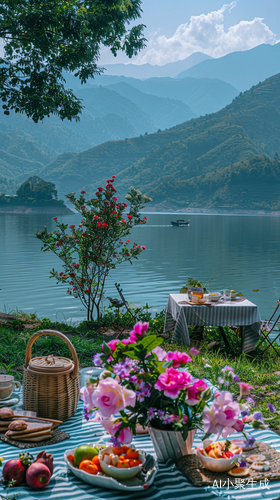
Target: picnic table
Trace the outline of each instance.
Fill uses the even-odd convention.
[[[212,306],[200,305],[190,305],[185,302],[188,298],[188,294],[170,294],[168,300],[165,317],[164,333],[169,331],[175,327],[173,339],[180,341],[187,345],[190,345],[190,341],[188,329],[188,325],[196,325],[205,326],[210,325],[219,327],[227,348],[229,345],[225,333],[222,326],[242,326],[242,351],[247,352],[252,351],[260,337],[261,316],[258,307],[247,299],[243,299],[240,301],[230,301],[214,303],[214,301]]]
[[[255,485],[242,488],[232,486],[218,487],[193,487],[187,479],[177,468],[171,459],[166,464],[160,463],[154,482],[148,489],[140,493],[119,491],[97,488],[81,481],[69,471],[63,459],[64,452],[68,449],[74,448],[85,443],[97,442],[104,433],[104,429],[98,422],[86,421],[83,417],[83,404],[80,400],[75,415],[62,425],[60,429],[69,434],[71,439],[52,445],[46,443],[42,446],[27,450],[35,456],[41,451],[46,450],[54,455],[54,473],[48,486],[40,491],[35,491],[25,486],[19,486],[9,493],[20,493],[18,500],[136,500],[146,499],[153,500],[169,500],[173,498],[184,500],[216,500],[218,496],[232,500],[248,500],[248,498],[273,500],[280,496],[280,481],[270,482],[265,488]],[[250,434],[254,436],[257,441],[264,441],[280,451],[280,437],[276,434],[269,430],[262,430],[254,431],[250,430]],[[133,443],[136,448],[145,450],[147,453],[154,454],[153,446],[149,435],[140,435],[134,438]],[[16,447],[6,444],[0,440],[0,456],[5,457],[5,462],[10,459],[18,457],[19,452],[23,451]],[[0,497],[5,494],[5,489],[0,486]],[[199,434],[194,441],[195,446],[199,444]],[[241,434],[236,433],[233,437],[242,437]],[[22,409],[21,404],[13,408]]]

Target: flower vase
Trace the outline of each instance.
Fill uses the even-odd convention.
[[[179,431],[175,431],[161,430],[151,426],[148,426],[150,435],[157,457],[160,461],[165,462],[170,458],[175,460],[185,455],[191,454],[191,451],[196,431],[196,429],[190,430],[186,440],[183,439],[183,434]]]

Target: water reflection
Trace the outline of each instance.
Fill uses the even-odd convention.
[[[107,294],[112,297],[118,297],[114,282],[120,282],[127,300],[137,305],[149,303],[156,311],[165,308],[169,293],[177,293],[190,276],[200,280],[212,291],[232,288],[243,293],[248,299],[258,304],[263,318],[270,316],[279,298],[280,284],[280,251],[280,217],[254,216],[187,215],[191,218],[190,227],[176,227],[169,225],[173,215],[165,214],[148,214],[148,225],[134,228],[130,240],[146,246],[147,250],[142,253],[132,266],[126,263],[114,270],[106,286]],[[66,295],[67,285],[56,285],[55,279],[49,279],[50,268],[61,269],[60,261],[56,256],[48,252],[41,252],[42,243],[35,237],[35,233],[46,225],[50,231],[56,228],[51,215],[0,214],[1,237],[0,242],[1,275],[0,282],[0,311],[16,308],[48,317],[70,318],[74,321],[84,319],[84,311],[79,301]],[[71,216],[61,216],[60,219],[68,223],[78,223],[80,219],[79,214]],[[260,289],[255,294],[252,289]]]

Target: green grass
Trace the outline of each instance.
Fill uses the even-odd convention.
[[[256,403],[255,410],[261,411],[272,429],[280,431],[280,415],[270,413],[266,405],[271,402],[280,413],[280,359],[272,349],[263,352],[259,347],[251,356],[245,354],[235,355],[240,352],[240,339],[234,330],[224,328],[231,347],[230,353],[227,352],[220,336],[218,328],[212,327],[205,327],[201,341],[195,327],[189,327],[191,344],[201,350],[200,356],[194,357],[189,369],[195,377],[209,379],[215,386],[220,387],[218,379],[222,374],[221,370],[226,364],[234,368],[234,373],[239,376],[241,381],[249,383],[253,386],[252,396]],[[109,308],[103,316],[101,328],[96,331],[96,325],[85,321],[75,326],[66,323],[52,322],[48,319],[31,318],[21,312],[17,313],[19,317],[10,324],[0,324],[0,369],[15,370],[15,378],[21,381],[26,348],[29,340],[34,332],[44,329],[51,329],[65,333],[71,341],[77,353],[81,367],[92,366],[92,357],[94,353],[100,352],[102,343],[107,342],[117,337],[121,339],[132,329],[135,321],[128,312],[118,312]],[[71,357],[70,351],[63,341],[53,336],[45,336],[37,339],[33,345],[32,352],[32,357],[41,356],[49,354]],[[153,318],[148,307],[137,312],[137,320],[148,321],[150,326],[149,331],[158,335],[163,335],[164,317],[164,311],[160,312]],[[172,331],[169,336],[165,334],[162,346],[166,351],[180,350],[188,352],[190,348],[172,341]],[[232,383],[229,389],[237,396],[239,392],[239,383]],[[208,345],[214,341],[219,343],[216,351],[209,349]],[[36,322],[33,329],[27,330],[21,326],[29,322],[33,327],[32,323]],[[110,337],[103,333],[111,328],[116,334]]]

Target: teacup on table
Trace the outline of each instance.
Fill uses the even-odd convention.
[[[5,400],[10,398],[11,394],[15,391],[15,392],[19,392],[21,388],[21,383],[17,381],[14,381],[14,377],[10,375],[1,374],[0,377],[0,401]]]

